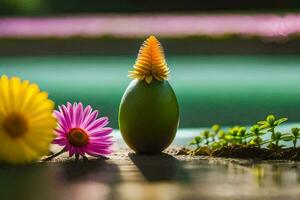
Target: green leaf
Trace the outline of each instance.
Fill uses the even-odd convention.
[[[246,127],[240,127],[237,135],[241,137],[245,136],[247,130]]]
[[[261,129],[265,129],[270,127],[270,125],[268,124],[263,124],[265,125],[261,125],[260,128]]]
[[[293,141],[295,138],[292,136],[288,136],[286,137],[285,137],[280,138],[284,141]]]
[[[250,129],[250,131],[256,134],[259,133],[260,127],[257,125],[253,125]]]
[[[275,116],[273,115],[268,115],[266,119],[266,120],[268,123],[268,124],[272,126],[274,124],[275,120]]]
[[[275,138],[276,140],[280,140],[282,136],[282,133],[280,132],[276,132],[275,134]]]
[[[237,134],[239,131],[239,126],[235,126],[233,127],[229,130],[229,134],[233,135],[233,136],[237,135]]]
[[[256,134],[259,136],[261,136],[266,134],[266,132],[260,132]]]
[[[289,119],[287,118],[280,118],[282,119],[278,119],[278,120],[274,122],[274,125],[278,125],[282,124],[282,123],[287,121]]]
[[[296,137],[300,134],[299,133],[300,129],[296,127],[295,127],[291,129],[292,134]]]
[[[221,130],[221,131],[218,132],[218,136],[220,139],[224,138],[226,134],[225,133],[225,132]]]
[[[254,137],[250,142],[250,144],[256,144],[254,145],[261,144],[262,140],[260,137]]]
[[[216,124],[215,123],[212,127],[212,130],[216,133],[218,133],[219,132],[221,128],[220,125]]]
[[[214,133],[210,133],[209,136],[209,137],[214,138],[215,136],[215,134]]]
[[[282,149],[283,145],[277,145],[273,143],[270,143],[267,147],[272,150],[273,150],[277,151]]]
[[[222,146],[219,142],[215,142],[211,144],[211,148],[214,150],[221,147]]]
[[[230,140],[234,139],[234,136],[230,135],[226,135],[225,138],[225,139]]]
[[[225,146],[229,144],[228,143],[226,140],[220,140],[220,142],[219,142],[221,146]]]
[[[199,136],[196,136],[194,139],[196,143],[200,143],[204,140]]]
[[[236,140],[240,140],[244,137],[236,136],[235,136],[234,139]]]
[[[268,126],[268,122],[266,121],[258,121],[257,124],[262,125],[266,125],[267,124]]]
[[[248,143],[251,145],[256,145],[255,139],[254,141],[253,139]]]
[[[274,140],[268,140],[261,142],[261,146],[262,145],[272,142]]]
[[[209,138],[210,136],[210,131],[209,130],[206,130],[200,134],[205,138]]]
[[[250,137],[254,136],[253,133],[246,133],[244,137],[245,139]]]

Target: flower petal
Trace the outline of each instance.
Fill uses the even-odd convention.
[[[106,125],[109,123],[107,122],[109,122],[107,117],[103,117],[101,118],[100,118],[91,123],[89,126],[87,126],[86,130],[88,131],[92,131],[94,129],[101,128]]]
[[[56,144],[61,146],[65,146],[67,143],[66,138],[55,138],[52,142],[52,144]]]
[[[86,117],[85,121],[82,123],[82,128],[85,128],[89,126],[90,124],[91,123],[96,119],[98,115],[98,111],[93,111],[90,115]]]
[[[72,123],[71,122],[70,116],[67,108],[65,105],[62,105],[62,107],[60,107],[61,112],[63,115],[65,120],[68,127],[71,127]]]
[[[90,136],[94,137],[105,136],[110,134],[111,132],[112,134],[113,129],[109,127],[104,127],[106,128],[97,129],[91,132],[90,131]]]
[[[83,108],[82,103],[78,103],[77,107],[75,111],[75,126],[78,127],[80,126],[82,122],[83,112]]]

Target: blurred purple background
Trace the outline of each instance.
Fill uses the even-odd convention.
[[[214,38],[222,37],[228,35],[235,35],[244,37],[255,36],[270,40],[281,40],[291,36],[300,34],[300,14],[287,14],[283,15],[269,14],[201,14],[195,15],[187,14],[183,15],[165,14],[151,15],[147,14],[143,15],[121,15],[111,14],[109,15],[95,15],[52,17],[42,17],[34,18],[18,17],[0,18],[0,37],[5,38],[64,38],[77,36],[84,37],[100,37],[107,36],[125,38],[145,37],[151,34],[169,38],[175,37],[206,36]]]

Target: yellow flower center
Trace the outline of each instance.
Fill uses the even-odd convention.
[[[13,114],[9,114],[6,118],[5,117],[2,123],[3,130],[12,138],[17,138],[22,136],[28,131],[28,127],[27,120],[21,115],[17,113],[11,113]]]
[[[75,128],[71,129],[67,135],[68,142],[74,146],[77,147],[81,147],[87,145],[89,141],[89,137],[85,131],[79,128]]]

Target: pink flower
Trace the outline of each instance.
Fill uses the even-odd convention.
[[[58,121],[58,126],[55,131],[57,136],[51,143],[59,145],[64,147],[62,151],[63,152],[68,150],[70,158],[71,156],[75,155],[78,160],[79,155],[85,157],[85,154],[96,157],[104,157],[110,154],[111,150],[110,148],[113,142],[110,135],[113,128],[105,127],[109,122],[108,117],[102,117],[97,119],[98,115],[98,111],[93,111],[89,104],[85,109],[82,103],[76,103],[72,104],[68,102],[67,106],[63,105],[58,107],[59,111],[55,110],[54,112],[56,117]]]

